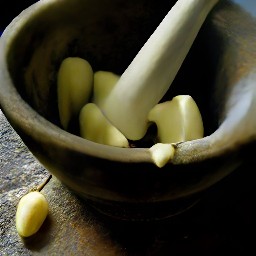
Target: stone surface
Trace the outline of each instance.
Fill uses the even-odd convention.
[[[0,195],[0,214],[1,212],[0,221],[0,255],[29,255],[29,251],[24,246],[24,245],[17,235],[15,227],[15,217],[16,207],[20,197],[29,191],[33,187],[42,182],[45,177],[47,177],[48,173],[34,158],[24,145],[19,137],[13,130],[0,111]]]
[[[134,223],[111,220],[98,214],[85,203],[78,198],[64,186],[53,176],[41,192],[45,195],[49,202],[50,210],[49,215],[38,233],[26,240],[18,236],[15,226],[15,214],[18,201],[30,189],[39,185],[48,177],[49,173],[42,167],[28,150],[0,111],[0,256],[40,255],[115,256],[151,256],[188,255],[193,254],[210,256],[227,254],[250,255],[255,254],[254,242],[256,237],[254,232],[255,220],[255,168],[256,164],[254,159],[242,167],[206,193],[199,203],[188,211],[170,219],[156,222]]]
[[[0,233],[0,255],[102,255],[119,255],[120,248],[115,247],[111,240],[106,239],[109,233],[105,231],[95,222],[83,203],[65,187],[53,176],[41,191],[46,197],[49,202],[50,212],[45,222],[37,234],[29,238],[23,239],[17,235],[15,224],[15,219],[16,207],[20,198],[31,189],[38,186],[46,180],[49,175],[48,171],[43,168],[29,151],[7,121],[1,111],[0,114],[0,123],[1,131],[0,136],[1,140],[0,149],[0,187],[1,195],[0,200],[1,204]]]

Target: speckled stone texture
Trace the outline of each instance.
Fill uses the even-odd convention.
[[[30,188],[37,186],[49,174],[34,158],[22,142],[19,136],[14,131],[6,120],[1,111],[0,112],[0,195],[0,214],[1,212],[0,221],[0,255],[29,255],[29,250],[24,247],[24,245],[17,234],[15,227],[15,213],[17,204],[21,196],[28,192]]]
[[[38,233],[31,237],[23,239],[17,234],[15,226],[15,219],[16,207],[20,198],[31,189],[38,186],[46,180],[49,175],[48,171],[43,168],[29,151],[7,121],[2,112],[0,112],[0,195],[0,211],[1,215],[0,220],[0,255],[6,255],[10,256],[21,255],[122,255],[121,249],[114,245],[109,238],[108,232],[103,230],[103,227],[96,223],[91,214],[87,209],[86,205],[75,196],[53,176],[41,192],[45,195],[49,203],[50,211],[46,220]]]
[[[15,226],[15,214],[18,201],[26,192],[42,183],[50,174],[39,164],[8,123],[0,110],[0,256],[40,255],[59,256],[150,256],[191,255],[191,254],[212,256],[219,255],[255,255],[255,218],[256,214],[255,205],[255,170],[256,162],[252,156],[252,161],[248,163],[208,191],[198,204],[188,211],[170,219],[156,222],[144,223],[121,222],[116,220],[111,220],[96,213],[87,203],[80,200],[53,176],[41,192],[45,195],[49,203],[50,212],[46,220],[37,234],[25,240],[18,236]]]

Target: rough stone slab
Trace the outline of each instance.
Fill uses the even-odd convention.
[[[37,186],[49,174],[35,159],[9,124],[0,109],[0,204],[0,211],[1,215],[0,220],[0,255],[29,255],[29,251],[20,240],[15,228],[15,216],[17,204],[21,196],[28,192],[31,188]]]
[[[54,177],[47,184],[42,191],[49,202],[50,212],[39,232],[30,238],[23,239],[18,236],[15,226],[15,214],[18,201],[30,188],[37,186],[45,180],[49,174],[37,161],[28,150],[19,137],[13,130],[0,110],[0,256],[28,256],[32,255],[47,256],[73,256],[155,256],[188,255],[194,254],[201,255],[252,255],[256,254],[255,245],[255,197],[255,170],[256,162],[255,157],[248,163],[211,189],[197,205],[183,214],[167,220],[149,223],[125,223],[111,220],[97,214],[84,202],[79,199]]]
[[[49,203],[50,212],[46,220],[38,233],[29,238],[23,239],[17,234],[15,226],[15,219],[16,207],[20,198],[31,189],[36,187],[47,179],[49,172],[45,170],[29,151],[20,138],[8,123],[2,112],[0,112],[0,188],[1,195],[0,198],[0,210],[1,214],[0,221],[0,255],[6,255],[10,256],[21,255],[119,255],[120,248],[114,245],[106,231],[94,220],[92,214],[87,209],[86,205],[73,194],[54,177],[50,181],[41,191],[46,197]]]

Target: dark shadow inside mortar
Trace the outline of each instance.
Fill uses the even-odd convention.
[[[176,1],[143,1],[131,1],[119,5],[114,1],[115,10],[112,9],[112,4],[105,5],[97,1],[91,5],[78,3],[80,1],[74,1],[68,5],[60,3],[51,10],[47,9],[34,19],[33,17],[18,35],[10,50],[9,64],[13,78],[18,90],[27,102],[38,112],[47,119],[60,126],[57,103],[56,80],[58,69],[62,60],[66,57],[77,56],[88,60],[92,66],[94,71],[102,70],[111,71],[121,75],[146,41]],[[169,100],[180,94],[188,94],[192,96],[198,105],[202,114],[205,130],[205,135],[209,135],[217,129],[219,121],[216,102],[213,96],[215,78],[218,67],[221,45],[221,40],[216,40],[216,34],[209,18],[203,26],[180,70],[169,90],[162,100]],[[79,136],[78,118],[75,117],[69,131]]]

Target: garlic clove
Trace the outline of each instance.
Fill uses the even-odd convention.
[[[148,116],[148,120],[155,123],[157,125],[159,142],[164,143],[174,143],[192,140],[202,138],[204,134],[204,130],[202,118],[199,110],[197,105],[191,96],[187,95],[180,95],[175,97],[170,101],[158,104],[150,111]]]
[[[118,81],[120,77],[121,76],[119,76],[112,72],[106,71],[98,71],[94,73],[94,77],[93,94],[93,103],[94,103],[99,107],[101,108],[102,104],[109,94],[115,85]]]
[[[91,96],[93,88],[93,71],[91,66],[88,61],[78,57],[68,57],[62,61],[58,72],[57,81],[58,107],[59,111],[60,121],[64,129],[68,129],[69,121],[75,116],[79,114],[80,110],[88,101]]]
[[[130,64],[121,76],[117,84],[104,102],[104,104],[101,108],[107,118],[114,125],[130,140],[139,140],[145,136],[147,129],[147,120],[148,112],[161,100],[168,90],[188,53],[196,37],[209,13],[220,0],[178,0],[167,14],[151,36],[143,46]]]
[[[107,120],[95,103],[88,103],[82,108],[79,116],[80,128],[81,137],[102,144],[119,147],[129,147],[129,143],[125,136]]]
[[[23,237],[28,237],[36,233],[40,228],[47,216],[49,207],[48,208],[48,203],[46,199],[43,194],[37,191],[34,191],[27,194],[21,198],[19,202],[17,207],[16,218],[16,228],[19,235]]]
[[[168,144],[158,143],[149,148],[149,150],[154,163],[160,168],[164,167],[174,156],[175,152],[175,149],[173,145],[172,144]]]

